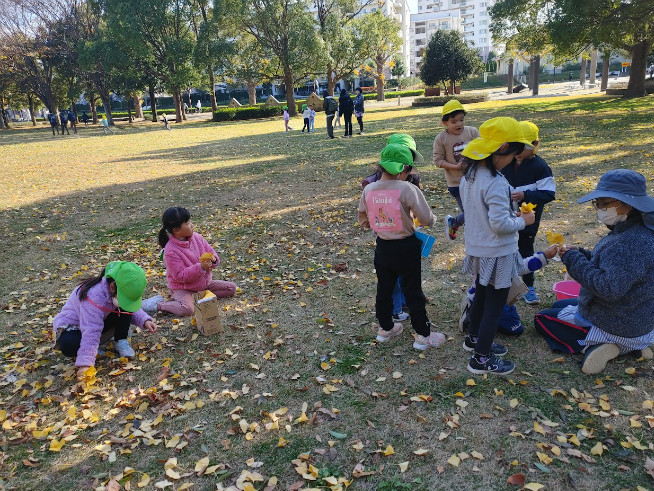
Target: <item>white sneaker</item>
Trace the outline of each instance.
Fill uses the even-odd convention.
[[[446,341],[446,337],[443,333],[435,332],[431,332],[429,336],[425,337],[420,335],[415,335],[415,340],[413,344],[413,348],[420,350],[426,350],[433,347],[438,347]]]
[[[158,304],[164,300],[161,295],[157,295],[144,300],[143,299],[141,306],[142,310],[148,313],[156,313],[158,310]]]
[[[128,339],[122,339],[114,342],[114,346],[119,356],[122,357],[131,358],[135,356],[135,352],[129,343]]]

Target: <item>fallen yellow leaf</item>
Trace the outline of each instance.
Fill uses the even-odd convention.
[[[403,473],[407,470],[409,463],[408,461],[404,462],[403,462],[399,464],[398,464],[400,468],[400,472]]]

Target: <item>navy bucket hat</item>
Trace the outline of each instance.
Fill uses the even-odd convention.
[[[615,169],[607,172],[601,176],[595,190],[592,192],[578,199],[578,203],[582,203],[599,198],[613,198],[622,202],[644,213],[650,213],[654,212],[654,198],[648,195],[645,177],[641,174],[632,170],[620,169]]]

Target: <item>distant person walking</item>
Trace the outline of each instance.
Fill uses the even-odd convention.
[[[354,106],[353,102],[351,98],[347,92],[347,90],[343,89],[340,94],[339,101],[339,114],[343,115],[345,127],[345,132],[343,138],[352,137],[352,115],[354,110]]]
[[[59,117],[60,115],[61,129],[61,135],[64,136],[64,129],[69,136],[71,134],[70,133],[67,126],[68,122],[68,116],[66,111],[61,111]]]
[[[332,140],[334,138],[333,127],[333,123],[336,113],[338,109],[338,104],[334,97],[325,92],[323,103],[323,109],[325,112],[328,137]]]
[[[76,127],[77,119],[73,110],[69,108],[68,115],[68,120],[75,134],[77,134],[77,129]]]
[[[59,126],[56,115],[54,113],[50,113],[48,116],[48,120],[50,123],[52,130],[53,136],[55,136],[55,131],[56,129],[56,134],[59,135]]]
[[[114,132],[110,127],[108,121],[104,115],[103,115],[101,119],[99,124],[102,126],[104,134],[107,134],[109,131],[113,136]]]
[[[196,104],[197,113],[202,113],[202,106],[201,101],[199,98]]]
[[[162,119],[162,121],[166,130],[171,131],[167,117],[165,113],[163,113],[161,117]]]
[[[88,125],[89,117],[86,112],[87,111],[83,111],[81,118],[80,118],[83,123],[84,123],[85,127],[89,126]]]
[[[363,126],[364,104],[364,98],[362,93],[362,89],[359,87],[354,90],[357,94],[354,103],[354,114],[357,120],[360,129],[358,133],[359,135],[364,134]]]

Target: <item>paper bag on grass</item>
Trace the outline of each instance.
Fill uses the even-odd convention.
[[[194,313],[196,326],[201,333],[206,336],[210,336],[222,332],[221,322],[219,312],[218,300],[216,296],[207,291],[197,293],[194,297]]]
[[[507,302],[508,305],[513,305],[516,301],[525,296],[528,291],[528,289],[526,285],[520,277],[515,277],[512,281],[511,288],[510,286]]]

